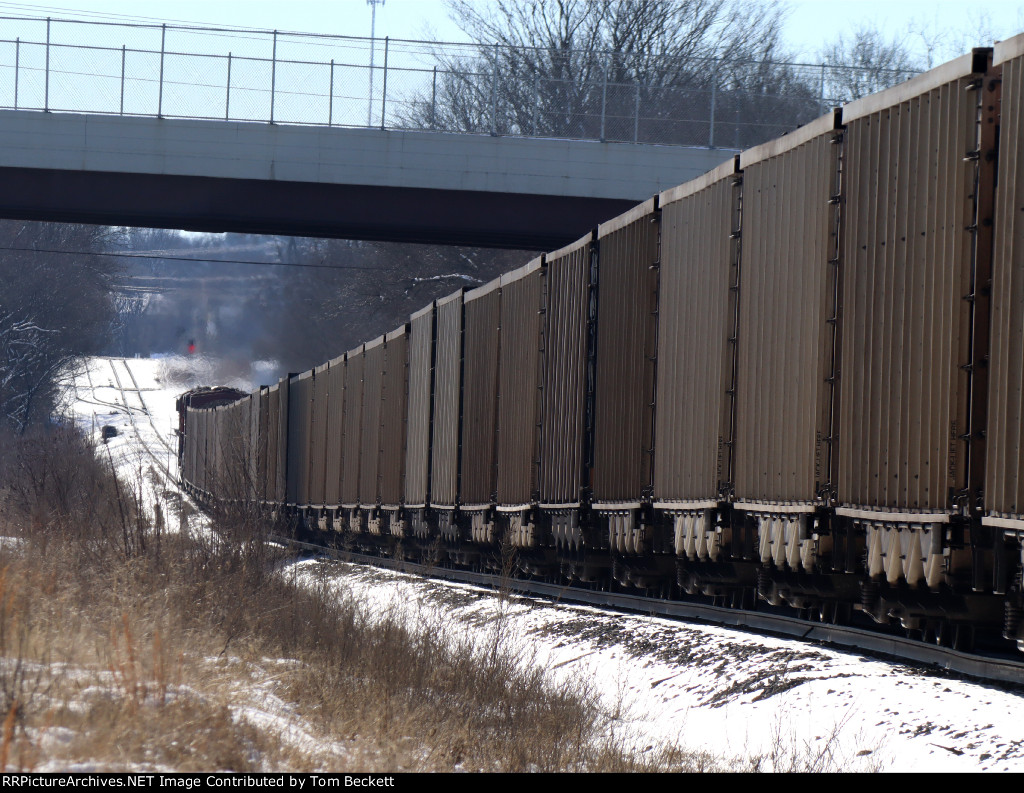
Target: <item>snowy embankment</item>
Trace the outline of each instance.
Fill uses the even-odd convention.
[[[290,565],[290,574],[322,581],[352,594],[370,613],[399,614],[449,632],[474,631],[483,643],[497,637],[505,647],[550,669],[552,674],[590,681],[612,717],[609,728],[641,749],[666,742],[744,762],[755,756],[765,757],[762,767],[918,771],[1024,770],[1024,724],[1018,715],[1024,703],[1021,693],[796,641],[758,636],[738,631],[497,594],[477,588],[329,561],[307,560]],[[107,446],[117,468],[131,479],[139,470],[150,483],[148,501],[167,506],[163,482],[174,475],[174,396],[184,388],[168,383],[166,361],[95,359],[79,379],[74,409],[81,426],[98,433],[107,425],[118,430]]]

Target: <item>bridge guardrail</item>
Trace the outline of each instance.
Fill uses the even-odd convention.
[[[856,68],[797,63],[759,63],[701,60],[686,64],[686,77],[661,85],[628,79],[629,66],[612,53],[586,53],[587,64],[571,64],[582,76],[571,81],[514,65],[531,62],[529,47],[516,51],[495,46],[365,38],[246,29],[116,23],[48,18],[0,17],[0,108],[385,129],[418,129],[483,134],[731,148],[750,147],[799,126],[846,99],[836,91],[859,78]],[[881,77],[891,83],[913,76],[913,72],[894,72]],[[754,72],[759,76],[752,82],[742,75]]]

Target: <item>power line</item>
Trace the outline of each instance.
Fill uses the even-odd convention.
[[[322,263],[272,262],[253,260],[231,259],[214,259],[113,252],[79,251],[39,248],[19,247],[5,247],[3,251],[42,253],[79,256],[87,256],[198,263],[231,264],[276,267],[288,267],[335,270],[376,270],[380,271],[402,269],[395,266],[359,265],[331,265]]]

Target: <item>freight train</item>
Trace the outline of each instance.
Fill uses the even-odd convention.
[[[660,597],[694,597],[737,608],[789,608],[814,621],[875,624],[938,644],[966,648],[982,635],[1023,647],[1022,550],[1024,526],[1024,41],[1022,34],[834,110],[800,129],[747,151],[696,180],[665,191],[581,238],[481,287],[433,301],[396,329],[313,369],[216,408],[181,402],[180,472],[183,487],[200,499],[243,499],[265,505],[305,530],[354,548],[492,570],[512,559],[519,574],[598,587],[629,587]]]

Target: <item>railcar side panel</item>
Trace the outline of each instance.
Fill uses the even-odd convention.
[[[835,284],[835,211],[830,201],[835,192],[839,147],[834,142],[836,119],[831,113],[784,137],[740,154],[743,174],[743,206],[735,448],[735,499],[765,505],[809,505],[818,503],[829,480],[827,445],[831,418],[831,385],[832,355],[830,322],[834,308]]]
[[[995,242],[993,263],[992,326],[986,480],[984,488],[986,514],[991,518],[1012,522],[1006,526],[1024,530],[1024,154],[1020,148],[1024,137],[1024,34],[996,45],[994,62],[1002,71],[1002,91],[999,154],[999,182],[996,195]]]
[[[965,55],[954,78],[935,86],[930,74],[844,107],[843,240],[841,256],[843,311],[838,443],[838,499],[856,509],[936,513],[951,510],[960,494],[966,493],[970,445],[968,433],[972,377],[970,372],[975,235],[989,233],[974,226],[976,194],[993,186],[979,181],[979,162],[964,155],[976,149],[982,90],[967,90],[987,65]]]
[[[192,487],[198,487],[197,476],[198,470],[196,449],[199,442],[199,431],[197,410],[185,405],[185,443],[182,463],[183,477]]]
[[[344,354],[330,361],[326,376],[328,396],[328,401],[325,431],[324,502],[327,506],[336,507],[341,503],[341,486],[344,406],[346,361]]]
[[[651,496],[654,392],[657,315],[659,214],[654,198],[598,228],[599,239],[593,490],[594,504],[638,503]]]
[[[248,451],[247,455],[248,467],[246,474],[246,485],[247,489],[246,498],[258,501],[261,497],[257,470],[259,463],[260,441],[259,425],[260,407],[260,392],[256,391],[249,396],[247,408],[248,430]]]
[[[364,360],[363,347],[348,352],[345,379],[343,458],[343,469],[341,489],[341,503],[350,508],[358,505],[359,501],[362,410]]]
[[[382,505],[395,507],[403,505],[406,452],[409,337],[407,327],[403,326],[385,336],[381,407],[380,496]]]
[[[544,317],[545,336],[544,385],[541,418],[539,489],[541,503],[577,507],[589,482],[585,469],[588,321],[591,305],[590,284],[594,237],[590,234],[580,240],[547,256],[547,307]]]
[[[277,432],[277,465],[275,489],[275,500],[280,503],[285,503],[287,498],[287,486],[290,463],[295,462],[289,460],[289,429],[290,377],[286,376],[280,379],[278,386],[279,408],[277,416],[278,425]]]
[[[310,425],[308,505],[320,506],[325,505],[327,422],[331,398],[329,383],[329,362],[314,368],[311,389],[311,412]]]
[[[537,501],[539,456],[540,406],[543,395],[544,304],[546,279],[542,259],[538,258],[526,266],[501,277],[499,383],[497,422],[497,504],[504,506],[528,505]]]
[[[433,387],[433,364],[435,307],[434,302],[411,316],[408,344],[408,395],[406,468],[404,490],[404,502],[411,507],[424,507],[429,503],[431,427]]]
[[[290,504],[305,505],[309,504],[310,471],[313,395],[313,371],[309,370],[290,379],[288,388],[289,394],[287,449],[288,458],[286,502]]]
[[[364,356],[359,483],[359,504],[365,508],[373,508],[379,503],[380,493],[379,486],[381,435],[381,410],[382,382],[384,363],[384,337],[381,336],[365,345]]]
[[[498,379],[500,348],[499,326],[500,320],[500,278],[465,294],[465,319],[463,385],[464,390],[461,447],[461,502],[464,507],[488,506],[493,503],[496,486],[496,440]]]
[[[732,233],[738,229],[739,178],[735,159],[697,180],[661,194],[661,254],[658,329],[657,406],[655,418],[654,504],[717,500],[720,493],[727,493],[731,480],[729,446],[731,438],[731,389],[735,350],[734,332],[737,273],[736,244]]]
[[[269,395],[267,387],[261,387],[255,396],[256,403],[255,416],[256,428],[255,481],[255,498],[261,502],[267,500],[268,486],[268,459],[269,405]]]
[[[462,421],[462,369],[463,347],[463,289],[437,303],[435,363],[435,386],[431,475],[430,491],[432,504],[444,507],[455,507],[459,502],[460,449]]]
[[[209,411],[210,429],[208,443],[210,463],[208,477],[208,489],[216,500],[223,498],[225,493],[224,459],[225,455],[224,442],[224,430],[226,407],[218,406]]]
[[[266,499],[273,504],[280,501],[278,486],[279,477],[280,415],[280,384],[275,384],[268,389],[267,394],[268,418],[267,445],[267,460]]]

